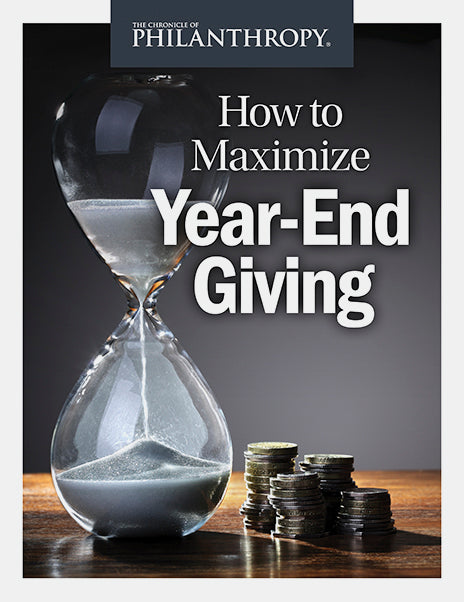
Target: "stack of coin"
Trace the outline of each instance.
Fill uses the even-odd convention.
[[[280,473],[293,473],[295,468],[295,458],[299,452],[296,444],[283,442],[260,442],[248,444],[248,450],[244,452],[245,458],[245,480],[247,491],[247,499],[242,505],[240,512],[244,517],[244,525],[248,528],[266,532],[270,532],[275,527],[275,511],[269,502],[268,495],[270,491],[270,479]]]
[[[299,472],[292,474],[279,474],[270,480],[270,493],[269,498],[271,505],[276,509],[276,527],[272,534],[279,537],[286,537],[298,539],[306,539],[325,535],[325,520],[326,516],[325,503],[319,485],[319,478],[316,472]]]
[[[320,481],[320,487],[326,503],[327,512],[326,523],[327,530],[331,531],[334,527],[340,505],[341,498],[340,495],[342,491],[356,488],[356,484],[351,477],[351,473],[354,469],[353,463],[354,461],[353,456],[340,454],[310,454],[304,456],[304,461],[300,462],[300,466],[303,471],[314,471],[319,475]]]
[[[336,523],[336,532],[341,533],[363,536],[364,535],[375,534],[380,535],[393,533],[396,531],[392,517],[390,502],[390,496],[387,489],[367,488],[360,488],[349,491],[344,491],[342,494],[341,504]]]

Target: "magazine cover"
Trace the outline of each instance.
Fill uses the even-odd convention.
[[[22,19],[23,135],[23,578],[169,578],[169,584],[191,578],[265,579],[288,585],[288,579],[325,580],[423,578],[441,581],[442,251],[442,83],[443,19],[420,16],[378,21],[357,18],[356,0],[273,3],[237,1],[233,4],[106,0],[107,19]]]

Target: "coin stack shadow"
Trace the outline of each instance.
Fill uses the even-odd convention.
[[[356,535],[360,536],[367,535],[381,535],[395,533],[394,520],[392,519],[390,495],[387,489],[369,488],[359,488],[354,490],[342,492],[341,503],[336,522],[336,533]]]
[[[244,452],[245,458],[245,473],[244,477],[247,491],[247,498],[240,508],[240,512],[244,517],[244,525],[248,528],[269,533],[275,526],[276,514],[268,499],[270,491],[270,479],[280,473],[293,473],[295,469],[295,459],[298,453],[297,444],[281,442],[261,442],[248,444],[248,449]]]
[[[341,492],[345,490],[350,490],[356,488],[356,482],[351,478],[351,474],[354,469],[354,459],[352,455],[336,454],[312,454],[308,455],[304,455],[304,461],[300,462],[300,466],[303,471],[307,471],[316,472],[320,479],[320,487],[326,503],[326,530],[330,532],[333,531],[341,501]]]
[[[276,527],[273,535],[279,537],[285,537],[297,539],[307,539],[313,537],[320,537],[326,534],[325,522],[326,518],[326,505],[319,484],[319,478],[316,472],[297,472],[293,474],[278,474],[277,477],[271,479],[269,501],[276,511]]]

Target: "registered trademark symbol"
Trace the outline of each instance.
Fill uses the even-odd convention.
[[[325,43],[326,47],[330,47],[331,46],[331,42],[329,41]]]

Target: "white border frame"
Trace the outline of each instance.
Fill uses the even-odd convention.
[[[1,353],[3,393],[3,436],[1,441],[3,482],[2,493],[3,543],[0,562],[3,590],[6,595],[18,595],[38,598],[76,600],[83,595],[110,597],[115,601],[146,595],[158,599],[164,595],[173,601],[181,594],[189,601],[199,593],[215,599],[234,599],[243,592],[247,599],[266,596],[268,601],[299,596],[307,597],[322,596],[331,600],[337,597],[361,599],[386,598],[399,592],[402,598],[420,596],[421,600],[436,598],[446,589],[449,594],[461,591],[460,577],[461,563],[456,541],[461,527],[461,500],[452,480],[462,482],[462,448],[458,445],[462,437],[462,326],[460,322],[461,274],[463,208],[460,159],[463,113],[461,97],[462,81],[462,57],[461,4],[455,0],[391,0],[384,2],[369,0],[354,0],[354,23],[442,23],[443,109],[442,231],[443,305],[442,411],[444,503],[443,579],[381,579],[356,579],[279,580],[203,580],[97,579],[93,580],[43,579],[22,579],[21,514],[22,483],[19,477],[22,469],[18,441],[21,437],[21,356],[22,280],[22,105],[22,23],[89,23],[110,22],[110,0],[80,0],[76,3],[54,0],[19,0],[3,13],[1,40],[2,73],[1,112],[3,120],[2,137],[2,186],[5,191],[0,213],[4,226],[1,240],[4,301],[4,320]],[[453,528],[453,516],[457,526]]]

